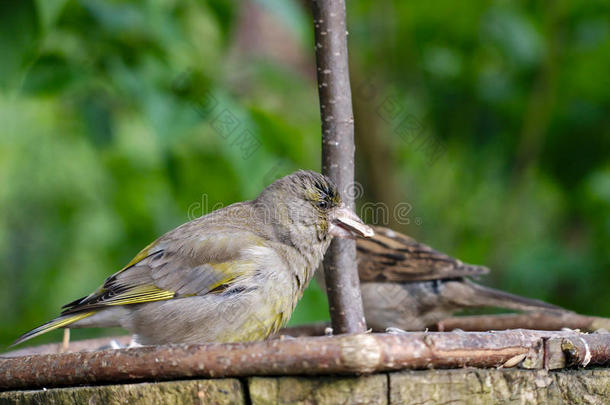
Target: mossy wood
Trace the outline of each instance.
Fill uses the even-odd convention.
[[[262,377],[195,380],[46,389],[27,391],[10,391],[0,393],[0,404],[30,405],[44,403],[63,405],[80,403],[94,405],[117,405],[127,403],[133,405],[174,404],[178,405],[227,404],[320,404],[424,404],[428,405],[453,404],[498,404],[515,403],[528,405],[541,404],[607,404],[610,397],[610,369],[549,371],[543,370],[493,369],[467,369],[454,370],[428,370],[385,373],[356,377],[325,376],[313,377]]]

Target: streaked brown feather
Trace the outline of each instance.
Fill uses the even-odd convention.
[[[387,228],[375,226],[375,236],[365,239],[361,238],[357,239],[358,263],[360,281],[395,282],[407,282],[446,279],[486,274],[490,270],[483,266],[469,265],[440,252],[405,235]]]

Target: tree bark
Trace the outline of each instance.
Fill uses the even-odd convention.
[[[440,331],[450,331],[456,329],[460,329],[466,331],[481,331],[515,329],[560,330],[564,328],[576,329],[587,332],[593,332],[599,329],[603,329],[610,330],[610,318],[605,318],[581,315],[576,313],[568,312],[558,314],[542,312],[534,312],[530,313],[489,315],[459,316],[447,318],[430,327]]]
[[[313,404],[320,405],[353,404],[388,405],[409,404],[442,405],[453,404],[526,404],[530,405],[565,404],[579,405],[606,404],[610,394],[610,369],[572,370],[558,371],[507,369],[480,369],[468,368],[453,370],[424,370],[384,373],[367,376],[285,376],[217,379],[181,380],[162,382],[121,384],[59,388],[47,387],[43,389],[0,392],[0,404],[31,405],[49,404],[58,405],[88,404],[93,405],[139,405],[162,404],[184,405],[201,404],[233,405],[268,404]]]
[[[312,5],[314,28],[318,86],[322,126],[322,172],[335,182],[346,205],[351,209],[355,209],[354,196],[354,125],[349,78],[345,0],[313,0]],[[323,262],[333,331],[338,334],[362,332],[366,330],[356,262],[356,241],[344,239],[334,239]]]
[[[385,334],[352,334],[339,336],[273,340],[245,343],[223,344],[149,346],[138,348],[0,358],[0,390],[40,387],[52,387],[134,381],[168,380],[201,377],[209,378],[272,375],[301,375],[362,374],[409,369],[477,367],[493,367],[539,369],[558,369],[571,366],[584,366],[610,364],[610,333],[583,334],[575,332],[549,332],[525,330],[498,332],[448,332]]]

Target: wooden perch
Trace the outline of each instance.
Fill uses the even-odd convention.
[[[351,208],[355,208],[353,188],[354,184],[354,125],[349,77],[345,0],[312,0],[312,6],[314,29],[318,86],[322,128],[322,172],[335,182],[346,205]],[[366,330],[357,269],[355,240],[335,239],[329,248],[324,261],[325,277],[332,325],[335,333],[353,333],[362,332]]]
[[[454,330],[471,331],[493,331],[512,329],[530,329],[550,331],[558,331],[565,328],[589,332],[600,330],[610,331],[610,318],[597,317],[581,315],[573,312],[537,312],[513,314],[506,314],[484,315],[450,317],[428,326],[429,330],[440,331],[450,331]],[[278,335],[286,335],[295,337],[312,336],[322,336],[330,325],[324,322],[284,328],[279,331]]]
[[[534,312],[532,313],[489,315],[465,316],[458,316],[445,319],[436,324],[434,329],[440,331],[450,331],[456,329],[460,329],[466,331],[477,331],[498,330],[515,329],[560,330],[563,328],[576,329],[591,332],[601,329],[610,330],[610,319],[600,317],[586,316],[571,312],[556,313],[544,312]]]
[[[540,313],[506,314],[467,316],[460,316],[447,318],[434,325],[430,325],[430,329],[441,332],[457,330],[468,331],[496,331],[510,329],[534,329],[546,331],[559,330],[566,328],[588,332],[594,332],[598,330],[605,330],[610,331],[610,318],[587,316],[568,312],[560,314]],[[295,337],[301,337],[324,336],[331,325],[327,322],[318,322],[309,324],[282,328],[273,338],[280,339],[286,336]],[[113,340],[120,344],[125,346],[129,344],[131,337],[127,335],[74,341],[70,342],[67,352],[93,351],[109,345]],[[55,344],[46,344],[44,345],[26,347],[9,352],[12,357],[39,354],[60,353],[62,349],[61,345]]]
[[[15,389],[133,381],[162,380],[197,377],[229,377],[234,376],[360,374],[406,369],[474,367],[513,367],[558,369],[567,366],[583,366],[610,363],[610,333],[584,334],[573,332],[548,332],[525,330],[515,330],[495,333],[464,332],[385,334],[353,334],[338,336],[272,340],[248,343],[192,345],[151,346],[138,348],[0,358],[0,389]]]

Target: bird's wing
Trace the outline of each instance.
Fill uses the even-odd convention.
[[[370,238],[358,238],[357,243],[359,276],[361,281],[398,282],[408,282],[445,279],[485,274],[489,271],[486,267],[469,265],[418,242],[414,239],[387,228],[381,227],[374,227],[375,235]]]
[[[241,230],[236,230],[208,238],[195,237],[182,240],[178,243],[172,243],[172,235],[168,234],[145,248],[124,268],[107,278],[103,286],[90,295],[74,301],[63,307],[62,315],[98,310],[110,306],[136,304],[225,291],[236,280],[256,270],[256,264],[243,259],[241,253],[244,248],[263,245],[265,241],[252,233]]]

